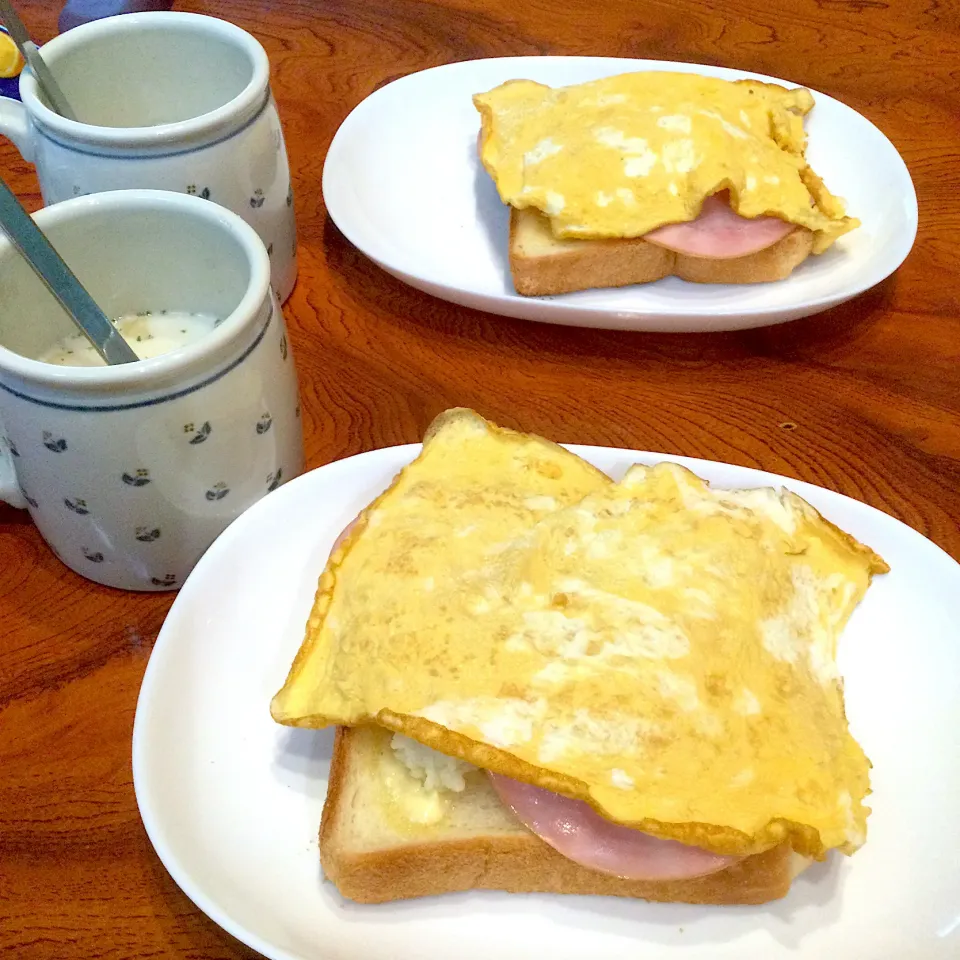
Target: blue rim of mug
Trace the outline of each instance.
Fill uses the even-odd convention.
[[[147,159],[161,159],[186,155],[198,152],[224,143],[238,136],[259,120],[271,103],[271,95],[269,90],[265,93],[263,101],[255,113],[238,127],[212,140],[205,140],[194,145],[164,152],[147,152],[133,153],[118,147],[116,152],[103,152],[92,149],[87,149],[74,143],[65,141],[54,135],[45,127],[38,127],[39,134],[65,151],[95,158],[125,161],[137,161]]]
[[[94,125],[68,119],[53,111],[39,98],[36,81],[30,68],[24,69],[20,79],[20,91],[24,105],[38,124],[57,133],[61,139],[108,149],[144,149],[169,147],[173,142],[195,141],[222,135],[222,128],[232,126],[238,114],[245,119],[269,88],[269,61],[262,45],[250,34],[228,21],[200,14],[168,11],[151,11],[110,17],[80,25],[54,38],[40,48],[48,64],[55,65],[57,57],[66,51],[81,47],[93,36],[109,36],[115,33],[128,33],[139,28],[154,30],[185,28],[201,31],[230,41],[250,58],[252,76],[242,90],[228,102],[206,113],[185,120],[145,127],[113,127]]]
[[[153,406],[178,399],[198,391],[214,383],[243,363],[262,341],[272,322],[275,310],[272,300],[267,318],[254,339],[239,356],[211,376],[193,385],[168,394],[144,400],[115,405],[77,404],[68,404],[45,400],[23,393],[0,382],[0,389],[24,401],[44,407],[72,412],[86,412],[97,413],[125,411]]]
[[[67,367],[50,364],[26,357],[0,345],[0,359],[18,383],[28,390],[32,384],[40,389],[67,390],[78,397],[77,406],[82,406],[83,393],[136,388],[144,393],[161,390],[172,380],[187,376],[208,357],[229,350],[246,325],[259,315],[266,298],[274,307],[270,288],[270,260],[262,241],[254,229],[232,211],[199,197],[159,190],[131,189],[92,194],[60,202],[40,210],[33,216],[43,229],[63,219],[70,219],[105,208],[132,215],[141,210],[175,211],[186,218],[204,220],[229,233],[245,252],[249,269],[247,286],[234,309],[211,331],[198,340],[164,354],[127,364],[97,367]],[[0,237],[0,248],[12,249],[9,240]],[[15,390],[6,382],[4,389],[11,393]]]

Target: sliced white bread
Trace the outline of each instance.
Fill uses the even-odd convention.
[[[502,890],[517,893],[599,894],[640,898],[653,901],[707,904],[758,904],[785,896],[793,878],[808,862],[783,845],[745,859],[721,872],[697,879],[656,882],[625,880],[587,869],[560,855],[517,821],[496,795],[482,771],[469,773],[464,791],[444,794],[445,815],[437,822],[425,825],[410,821],[383,780],[392,763],[391,732],[373,726],[337,729],[320,835],[320,855],[324,872],[345,898],[364,903],[377,903],[475,889]]]
[[[557,239],[553,236],[548,219],[533,208],[519,210],[511,208],[509,241],[509,261],[515,288],[520,295],[533,296],[567,293],[580,290],[651,282],[672,275],[694,282],[727,284],[768,282],[785,279],[812,251],[813,233],[799,226],[770,247],[748,256],[724,259],[705,258],[679,254],[641,238],[601,240]]]

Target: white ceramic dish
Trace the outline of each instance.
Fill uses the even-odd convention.
[[[424,291],[459,304],[502,315],[569,325],[668,332],[733,330],[779,323],[821,311],[851,298],[881,281],[899,266],[913,246],[917,225],[917,197],[905,164],[889,140],[863,116],[831,97],[815,92],[816,105],[808,121],[810,163],[863,223],[824,255],[809,259],[784,282],[754,285],[696,285],[672,277],[652,284],[539,298],[524,298],[514,292],[506,257],[508,213],[477,157],[476,140],[480,120],[470,97],[518,76],[558,87],[632,70],[683,70],[729,79],[746,77],[796,86],[788,81],[718,67],[660,61],[583,57],[516,57],[454,63],[403,77],[374,92],[353,110],[338,130],[324,164],[323,193],[329,215],[350,241],[388,272]]]
[[[956,696],[960,671],[960,566],[920,534],[873,508],[817,487],[734,466],[676,458],[717,485],[732,487],[782,483],[808,499],[826,516],[878,550],[892,566],[891,574],[877,579],[843,635],[840,657],[851,727],[874,763],[869,842],[852,860],[837,855],[800,877],[785,900],[757,908],[710,908],[602,898],[469,893],[376,907],[345,902],[321,876],[316,842],[333,735],[328,731],[295,731],[274,725],[267,708],[298,648],[320,570],[336,535],[418,451],[416,445],[379,450],[325,466],[289,483],[246,512],[215,542],[184,585],[156,642],[140,693],[133,738],[134,781],[143,821],[161,860],[189,897],[222,927],[273,960],[519,960],[539,955],[561,960],[647,960],[822,960],[826,958],[946,960],[960,956],[960,876],[955,865],[960,842],[960,697]],[[663,456],[595,447],[571,448],[617,478],[634,461],[655,462]]]

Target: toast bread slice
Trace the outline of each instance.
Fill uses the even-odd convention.
[[[602,240],[560,239],[553,237],[548,218],[533,208],[521,209],[511,208],[508,249],[510,269],[517,292],[526,296],[561,294],[580,290],[651,282],[673,275],[692,282],[725,284],[770,282],[784,279],[811,254],[814,233],[799,226],[770,247],[744,257],[716,259],[679,254],[641,238]]]
[[[793,853],[787,843],[747,858],[720,872],[694,879],[658,882],[626,880],[590,870],[562,856],[519,823],[499,799],[481,770],[466,775],[466,788],[460,793],[448,792],[445,817],[433,824],[416,824],[397,814],[397,808],[385,800],[383,776],[384,756],[392,758],[391,732],[374,726],[337,729],[320,832],[320,854],[323,871],[344,897],[362,903],[377,903],[477,889],[530,893],[598,894],[639,898],[652,901],[703,904],[759,904],[785,896],[794,877],[809,861]]]

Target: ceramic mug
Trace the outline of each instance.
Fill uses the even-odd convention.
[[[281,309],[270,286],[269,261],[259,236],[231,211],[196,198],[160,191],[128,190],[83,197],[42,209],[34,218],[109,316],[182,311],[216,316],[216,327],[192,342],[151,359],[107,367],[59,366],[34,359],[76,330],[65,313],[5,238],[0,244],[0,498],[27,509],[48,544],[68,567],[99,583],[131,590],[176,589],[215,537],[246,508],[303,469],[303,446],[296,376]]]
[[[154,188],[195,195],[218,203],[236,212],[258,232],[270,255],[273,285],[282,303],[291,294],[296,278],[296,236],[288,161],[278,113],[269,87],[269,62],[260,42],[233,24],[212,17],[178,12],[152,12],[111,17],[82,25],[44,44],[42,53],[81,122],[66,119],[48,108],[28,67],[19,79],[22,102],[0,97],[0,132],[12,140],[25,158],[35,164],[44,201],[49,204],[91,193],[130,188]]]

